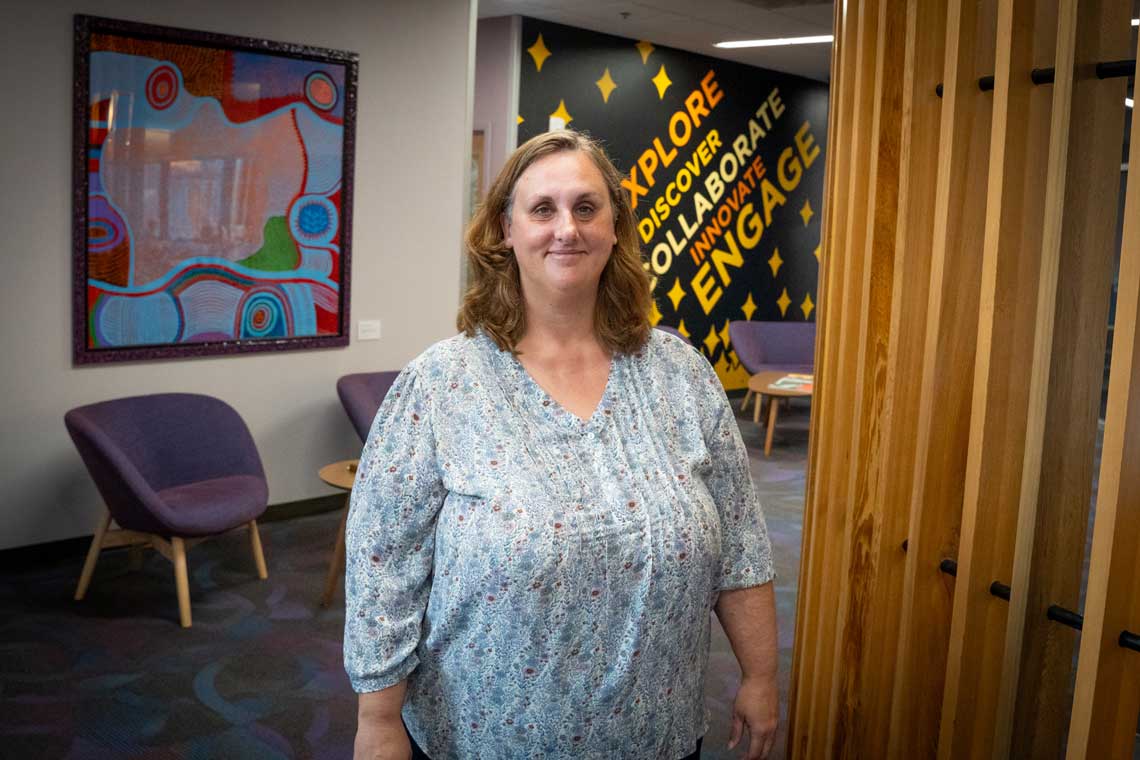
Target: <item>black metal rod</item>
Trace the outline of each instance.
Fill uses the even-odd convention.
[[[1075,612],[1057,605],[1051,605],[1047,611],[1047,619],[1060,623],[1076,630],[1082,630],[1083,626],[1083,616]]]
[[[943,558],[939,564],[939,570],[948,575],[956,577],[957,568],[957,564],[955,560],[947,558]]]
[[[1096,65],[1096,74],[1098,78],[1103,79],[1121,77],[1129,77],[1134,75],[1136,67],[1136,59],[1127,59],[1125,60],[1111,61],[1101,62]]]
[[[1010,587],[995,580],[991,585],[989,590],[991,595],[1009,602],[1011,590]]]
[[[1103,79],[1134,76],[1136,67],[1136,59],[1125,59],[1114,61],[1105,61],[1096,64],[1095,70],[1098,78]],[[1031,80],[1036,86],[1055,82],[1055,67],[1050,67],[1034,68],[1031,72]],[[978,86],[980,91],[992,91],[995,86],[995,78],[992,74],[978,78]],[[935,92],[938,97],[943,97],[944,93],[943,83],[939,83],[935,88]]]
[[[1139,652],[1140,652],[1140,634],[1135,633],[1127,630],[1123,630],[1120,635],[1118,640],[1119,646]]]
[[[995,86],[995,76],[989,75],[978,78],[977,83],[980,91],[992,91]],[[944,88],[942,83],[936,84],[935,92],[938,97],[943,97],[944,93]]]

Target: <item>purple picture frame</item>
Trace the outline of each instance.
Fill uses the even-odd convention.
[[[74,16],[73,167],[73,362],[78,365],[346,346],[350,340],[350,269],[358,62],[357,53],[82,15]]]

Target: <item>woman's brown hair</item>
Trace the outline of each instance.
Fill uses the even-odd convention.
[[[516,183],[527,168],[540,158],[563,151],[583,151],[599,169],[607,187],[615,221],[616,244],[600,278],[594,318],[595,331],[603,346],[613,353],[633,353],[643,346],[649,335],[650,281],[642,263],[635,215],[621,186],[621,176],[597,141],[580,133],[569,130],[557,130],[532,137],[510,156],[469,225],[465,235],[466,252],[470,265],[471,280],[457,317],[457,328],[472,337],[481,328],[502,350],[515,351],[526,330],[526,317],[518,266],[513,250],[505,244],[501,222],[505,214],[509,218]]]

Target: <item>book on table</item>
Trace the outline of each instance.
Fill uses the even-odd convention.
[[[797,391],[809,393],[813,391],[813,382],[814,376],[811,374],[789,373],[769,384],[769,389],[776,390],[793,391]]]

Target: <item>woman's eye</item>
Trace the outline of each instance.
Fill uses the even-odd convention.
[[[583,204],[576,207],[576,212],[580,216],[584,217],[593,215],[595,213],[595,209],[592,205],[588,204]]]
[[[543,205],[538,206],[532,211],[535,215],[543,218],[548,217],[553,214],[553,209],[548,205],[543,204]]]

